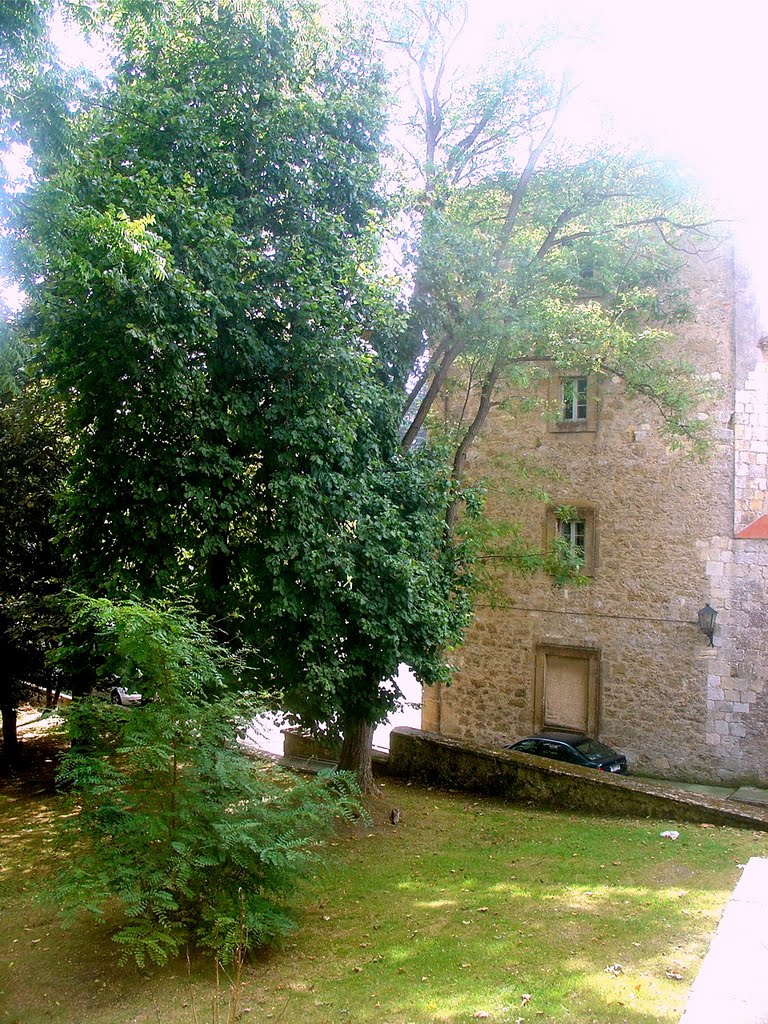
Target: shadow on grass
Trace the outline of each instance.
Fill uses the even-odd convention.
[[[305,884],[300,929],[279,947],[248,962],[243,989],[243,1020],[296,1021],[306,1024],[463,1024],[480,1019],[505,1024],[534,1021],[549,1024],[672,1024],[677,1021],[710,935],[738,874],[737,863],[767,852],[765,836],[722,828],[682,827],[677,843],[658,836],[671,823],[604,819],[546,812],[388,783],[374,824],[346,829],[330,847],[331,862]],[[211,1024],[216,990],[213,966],[204,958],[146,971],[117,965],[118,952],[110,940],[110,922],[83,917],[71,929],[63,929],[53,908],[42,906],[34,897],[58,869],[54,838],[63,800],[48,793],[13,786],[0,790],[0,880],[5,907],[0,919],[0,1021],[67,1024]],[[392,802],[403,811],[399,826],[387,823]]]
[[[70,927],[64,927],[57,908],[46,895],[63,860],[77,851],[60,849],[58,825],[66,805],[65,798],[51,794],[31,797],[17,785],[0,789],[0,897],[4,909],[0,919],[0,1021],[28,1024],[98,1024],[125,1024],[126,1020],[142,1022],[198,1022],[208,1024],[217,1019],[211,1007],[217,996],[215,972],[210,958],[196,957],[188,963],[182,960],[162,968],[140,971],[132,964],[121,966],[118,962],[120,951],[109,938],[117,923],[107,911],[102,919],[83,912]],[[220,1005],[226,1008],[227,982],[222,978]],[[224,1008],[220,1020],[227,1020]]]
[[[738,874],[737,860],[765,850],[765,837],[726,829],[704,830],[691,825],[676,846],[658,837],[664,823],[584,818],[479,801],[471,805],[449,794],[419,795],[411,808],[404,788],[397,797],[405,806],[402,829],[366,842],[375,845],[373,851],[352,840],[343,881],[318,879],[319,898],[300,945],[304,959],[311,960],[312,996],[332,1012],[358,1022],[463,1022],[479,1018],[494,1021],[645,1022],[676,1021],[720,911]],[[323,1020],[307,1014],[308,999],[296,991],[291,1013],[312,1020]],[[364,907],[370,924],[361,934],[359,907]]]

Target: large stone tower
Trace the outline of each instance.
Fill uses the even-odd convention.
[[[542,573],[529,577],[499,572],[497,594],[481,599],[453,685],[424,692],[423,727],[449,735],[501,745],[545,727],[581,728],[626,752],[634,769],[662,777],[716,781],[768,781],[768,348],[762,343],[757,311],[730,254],[724,248],[718,255],[690,260],[687,274],[694,319],[678,328],[672,346],[718,387],[719,396],[709,415],[715,440],[710,458],[702,462],[667,448],[659,435],[659,414],[642,399],[627,399],[617,379],[552,374],[539,397],[550,413],[496,413],[476,451],[473,473],[490,481],[489,510],[493,516],[518,523],[531,544],[548,544],[557,536],[581,551],[588,586],[560,587]],[[528,497],[504,468],[520,460],[546,483],[549,502]],[[697,611],[708,602],[719,612],[712,646],[698,627]]]

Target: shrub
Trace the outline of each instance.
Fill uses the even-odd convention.
[[[240,675],[243,661],[214,641],[210,630],[181,610],[135,602],[83,601],[108,662],[119,662],[122,685],[144,694],[142,707],[122,708],[92,696],[75,702],[70,713],[70,734],[90,741],[65,756],[59,774],[60,784],[71,789],[78,810],[65,827],[78,838],[58,893],[70,911],[84,907],[100,915],[108,901],[117,901],[124,921],[114,937],[123,947],[122,960],[163,962],[188,945],[210,949],[224,962],[248,948],[268,942],[292,927],[287,898],[306,864],[321,855],[320,840],[339,813],[349,817],[359,810],[352,780],[339,774],[305,782],[285,775],[273,766],[248,759],[238,747],[237,735],[261,707],[254,693],[232,694],[226,684]]]

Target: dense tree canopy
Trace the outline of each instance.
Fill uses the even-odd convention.
[[[453,446],[452,473],[457,490],[461,487],[468,450],[482,430],[492,409],[555,367],[622,377],[629,395],[646,397],[660,410],[671,443],[697,443],[704,424],[696,414],[705,394],[690,368],[666,357],[667,328],[686,314],[678,274],[685,257],[717,246],[709,224],[693,203],[691,187],[670,167],[646,154],[631,153],[604,141],[587,151],[569,146],[558,136],[558,121],[572,90],[567,80],[551,81],[540,72],[539,51],[546,41],[523,42],[488,61],[480,77],[469,80],[456,63],[468,10],[465,0],[418,0],[393,27],[392,38],[413,96],[413,113],[405,119],[405,148],[417,175],[412,207],[415,234],[411,254],[414,284],[410,306],[410,397],[404,406],[410,422],[403,444],[411,445],[430,415],[442,421]],[[456,523],[457,502],[448,512],[449,527]],[[438,403],[450,391],[456,400]]]
[[[402,452],[398,435],[400,396],[394,388],[391,358],[399,326],[392,301],[374,271],[378,248],[372,228],[381,211],[379,150],[383,121],[380,71],[361,37],[328,34],[310,12],[278,3],[213,5],[198,14],[187,5],[167,4],[163,18],[142,19],[136,5],[122,5],[119,61],[101,102],[73,120],[69,151],[26,198],[21,211],[19,261],[32,302],[27,327],[65,397],[77,445],[62,522],[70,541],[77,580],[92,592],[152,597],[168,591],[187,594],[231,637],[248,639],[260,652],[253,671],[286,694],[287,705],[309,720],[342,725],[346,738],[368,731],[398,697],[394,685],[382,685],[405,659],[429,682],[446,676],[446,652],[458,639],[468,611],[460,552],[441,547],[441,522],[447,497],[445,473],[429,452]]]
[[[16,711],[19,703],[27,696],[27,684],[52,685],[54,673],[45,656],[63,623],[55,599],[64,585],[67,573],[66,561],[56,539],[54,519],[58,496],[64,484],[70,451],[60,405],[46,398],[39,382],[26,379],[22,367],[10,374],[6,359],[7,351],[0,351],[0,552],[0,710],[2,714],[4,754],[12,761],[17,756]]]
[[[537,44],[526,44],[471,80],[450,77],[466,13],[461,0],[417,0],[392,27],[388,41],[400,56],[415,102],[396,141],[412,170],[397,205],[384,203],[381,176],[386,94],[382,70],[366,32],[324,27],[315,7],[281,0],[212,3],[107,1],[67,6],[83,20],[108,32],[115,55],[114,71],[97,96],[61,104],[63,76],[49,94],[58,114],[35,127],[25,95],[5,88],[9,130],[38,146],[37,183],[16,202],[17,272],[30,298],[21,331],[54,376],[76,445],[61,520],[80,587],[109,596],[184,594],[235,643],[246,640],[259,650],[251,670],[284,695],[285,706],[309,722],[338,727],[358,752],[397,697],[391,675],[406,660],[426,683],[446,678],[449,653],[470,616],[467,554],[456,534],[467,454],[496,405],[555,366],[617,376],[660,408],[673,439],[697,440],[691,372],[664,357],[665,328],[685,311],[675,280],[681,249],[699,246],[706,233],[682,183],[655,161],[605,147],[577,154],[557,142],[558,116],[571,90],[540,73]],[[22,67],[47,68],[45,23],[33,5],[21,5],[20,19],[0,21],[11,56],[6,84],[21,81]],[[409,268],[398,297],[382,282],[379,229],[393,211],[407,224]]]
[[[123,61],[100,108],[80,119],[73,130],[76,159],[64,159],[25,207],[27,289],[36,297],[34,330],[61,385],[72,397],[72,422],[87,429],[79,444],[68,519],[84,571],[95,580],[153,590],[176,578],[180,552],[195,552],[186,569],[197,580],[205,570],[199,559],[234,558],[228,526],[253,504],[246,481],[263,446],[260,406],[272,367],[258,365],[272,342],[318,328],[330,335],[351,331],[356,317],[355,249],[371,204],[376,173],[375,110],[343,54],[333,54],[277,10],[266,24],[239,21],[235,7],[222,6],[207,17],[165,26]]]

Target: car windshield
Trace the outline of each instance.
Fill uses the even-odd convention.
[[[615,757],[616,755],[612,749],[596,741],[586,737],[584,740],[574,744],[575,748],[582,754],[588,757],[592,757],[596,756],[603,757]]]

